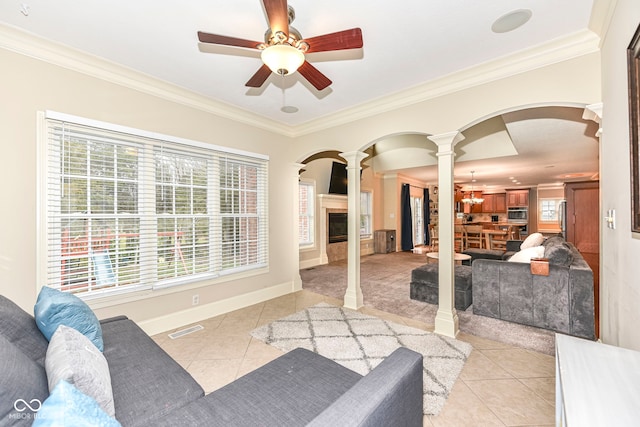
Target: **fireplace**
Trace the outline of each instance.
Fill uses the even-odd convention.
[[[348,239],[348,213],[328,213],[328,241],[330,244],[333,243],[346,242]]]

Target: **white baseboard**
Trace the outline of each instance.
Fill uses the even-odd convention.
[[[139,322],[138,325],[149,335],[153,335],[174,329],[239,309],[285,295],[293,292],[293,282],[286,282],[281,284],[273,286],[246,294],[236,296],[231,298],[202,305],[155,318]]]
[[[324,264],[323,263],[321,258],[315,258],[313,259],[305,260],[299,262],[299,267],[300,269],[304,269]],[[324,262],[325,265],[329,262]]]

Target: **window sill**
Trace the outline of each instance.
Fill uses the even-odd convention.
[[[143,300],[172,294],[181,292],[185,292],[203,287],[216,285],[226,283],[245,278],[257,276],[265,274],[269,272],[268,266],[263,268],[236,273],[232,275],[223,275],[213,278],[209,278],[187,284],[177,285],[153,289],[147,289],[109,295],[101,297],[82,298],[92,309],[101,309]]]

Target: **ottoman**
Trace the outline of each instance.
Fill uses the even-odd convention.
[[[429,263],[412,270],[410,286],[410,298],[416,300],[426,302],[432,304],[438,304],[438,264]],[[472,303],[472,267],[465,265],[455,265],[454,294],[454,305],[457,310],[466,310]]]

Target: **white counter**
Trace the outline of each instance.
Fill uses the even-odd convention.
[[[569,427],[640,426],[640,352],[635,351],[560,334],[556,334],[556,425]]]

